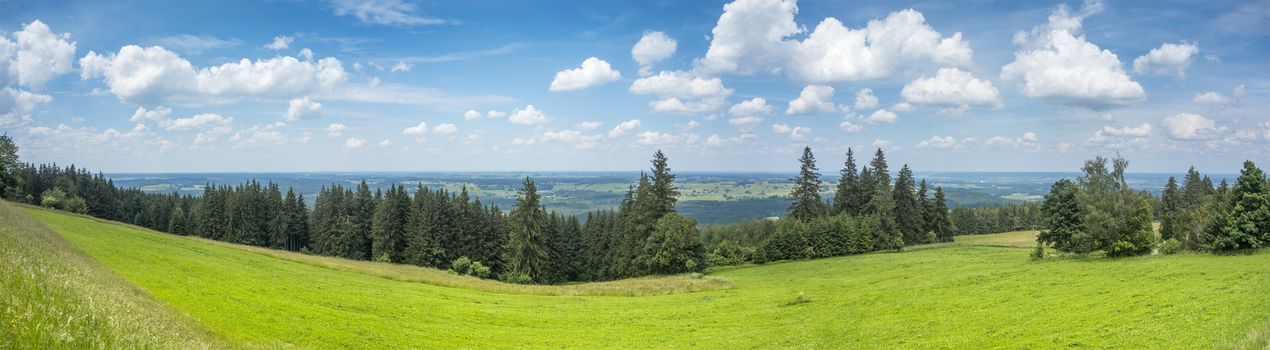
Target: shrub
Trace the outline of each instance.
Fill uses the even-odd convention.
[[[451,269],[455,272],[461,275],[468,275],[472,266],[472,261],[468,257],[464,256],[454,260],[451,265]]]
[[[89,208],[86,202],[83,198],[78,196],[75,196],[66,201],[64,210],[74,213],[81,214],[87,214],[89,209]]]
[[[1030,257],[1033,261],[1040,260],[1045,258],[1045,247],[1043,243],[1038,242]]]
[[[526,274],[513,272],[510,272],[503,275],[502,278],[504,282],[518,284],[531,284],[533,281],[532,277]]]
[[[1179,253],[1182,249],[1182,243],[1178,240],[1172,238],[1161,242],[1158,246],[1158,250],[1160,254],[1169,255]]]
[[[791,306],[810,302],[812,301],[810,298],[806,297],[805,293],[800,291],[797,295],[796,298],[786,303],[785,306]]]
[[[468,274],[480,278],[489,278],[491,275],[491,269],[480,262],[478,261],[472,263]]]
[[[383,263],[387,263],[391,262],[390,257],[388,253],[383,253],[376,257],[375,257],[374,261]]]

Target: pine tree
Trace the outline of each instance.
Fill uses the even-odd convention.
[[[907,165],[903,165],[896,180],[892,196],[895,204],[894,215],[898,228],[906,245],[926,243],[927,235],[923,230],[926,225],[922,221],[923,214],[915,197],[913,175]]]
[[[788,216],[801,221],[807,221],[819,215],[821,211],[821,206],[819,190],[821,182],[819,176],[818,169],[815,164],[815,159],[810,147],[805,147],[802,155],[799,160],[801,164],[799,176],[793,179],[794,185],[791,195],[793,201],[788,210]]]
[[[954,242],[954,230],[949,216],[950,214],[942,187],[936,186],[933,206],[933,210],[931,215],[933,223],[932,228],[941,242]]]
[[[1161,220],[1160,235],[1162,240],[1176,239],[1184,236],[1181,225],[1184,225],[1180,221],[1183,202],[1176,178],[1171,176],[1168,181],[1162,195],[1160,204],[1161,208],[1160,213],[1160,222]]]
[[[866,200],[862,198],[864,193],[861,188],[861,182],[853,152],[849,147],[847,153],[847,159],[841,172],[841,178],[837,186],[833,203],[834,213],[840,214],[844,213],[852,215],[859,215]]]
[[[542,281],[548,267],[548,248],[545,239],[544,229],[546,225],[546,217],[540,203],[540,198],[534,181],[527,177],[524,181],[515,206],[511,212],[512,228],[509,237],[506,251],[508,268],[509,273],[525,276],[534,281]]]
[[[652,216],[659,218],[664,215],[674,211],[675,206],[679,192],[673,183],[675,179],[675,175],[671,174],[668,165],[668,158],[659,150],[655,152],[652,162],[651,190],[653,205],[653,212]]]
[[[1221,251],[1229,251],[1255,249],[1265,246],[1270,242],[1270,186],[1263,171],[1250,161],[1245,161],[1239,177],[1230,192],[1230,209],[1226,222],[1219,235],[1215,236],[1214,249]]]
[[[877,191],[885,192],[889,192],[891,185],[891,179],[885,155],[880,147],[878,148],[873,159],[870,164],[872,168],[875,187]]]
[[[372,243],[372,258],[378,261],[399,262],[404,261],[407,222],[411,207],[410,199],[404,187],[392,186],[382,200],[375,212],[371,233]]]

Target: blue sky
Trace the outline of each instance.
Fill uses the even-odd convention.
[[[1092,155],[1122,154],[1137,172],[1181,172],[1192,164],[1204,172],[1234,173],[1242,160],[1266,161],[1270,152],[1270,121],[1265,100],[1270,83],[1270,2],[1003,2],[786,1],[776,0],[623,2],[601,1],[299,1],[194,3],[0,0],[0,129],[16,138],[24,161],[72,163],[103,171],[341,171],[632,170],[644,168],[653,150],[663,149],[677,170],[793,171],[802,146],[811,145],[825,173],[837,171],[849,146],[865,154],[884,147],[891,161],[926,171],[1072,171]]]

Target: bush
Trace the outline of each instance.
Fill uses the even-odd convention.
[[[521,273],[510,272],[503,275],[502,278],[504,282],[518,284],[529,284],[533,283],[533,279],[528,275]]]
[[[461,275],[468,275],[472,266],[472,261],[468,257],[464,256],[454,260],[451,265],[451,270]]]
[[[86,202],[83,198],[78,196],[75,196],[66,201],[64,210],[74,213],[81,214],[88,214],[89,208]]]
[[[1160,254],[1167,255],[1176,254],[1182,250],[1182,244],[1179,240],[1175,239],[1169,239],[1161,242],[1158,246],[1158,250]]]
[[[480,278],[489,278],[491,275],[491,269],[478,261],[472,263],[469,271],[469,275],[474,276]]]
[[[791,306],[811,302],[812,300],[806,296],[804,292],[799,292],[796,297],[796,298],[786,303],[785,306]]]
[[[1030,257],[1033,261],[1044,259],[1045,257],[1045,247],[1042,243],[1038,242]]]
[[[376,257],[375,257],[374,261],[383,263],[387,263],[391,262],[390,257],[388,253],[383,253]]]
[[[59,188],[55,188],[44,191],[41,196],[41,206],[48,208],[59,209],[63,209],[66,201],[66,193]]]

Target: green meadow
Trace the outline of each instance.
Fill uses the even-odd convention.
[[[1156,349],[1265,348],[1270,335],[1270,252],[1224,256],[1189,254],[1113,259],[1098,257],[1060,257],[1037,262],[1029,260],[1031,232],[959,237],[958,243],[914,247],[906,251],[718,269],[705,274],[557,286],[520,286],[473,279],[422,268],[303,255],[181,237],[64,213],[0,203],[0,278],[0,348],[208,348],[235,347],[362,348],[764,348],[1149,348]]]

